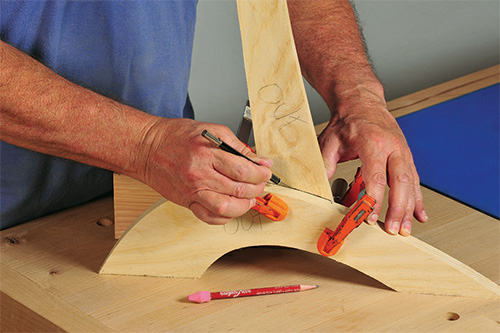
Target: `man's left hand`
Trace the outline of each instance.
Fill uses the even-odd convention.
[[[367,91],[361,91],[358,95],[344,100],[336,106],[340,108],[348,108],[348,112],[333,112],[330,122],[320,135],[319,141],[328,177],[332,177],[336,169],[337,163],[355,159],[359,157],[362,163],[362,173],[367,193],[376,199],[377,203],[367,222],[371,224],[376,223],[381,211],[386,185],[390,186],[389,197],[389,207],[386,215],[385,226],[388,233],[406,236],[411,233],[413,217],[422,223],[428,220],[424,209],[422,193],[420,188],[419,179],[413,160],[412,155],[402,132],[394,118],[387,109],[384,100]],[[342,118],[339,114],[347,115]]]

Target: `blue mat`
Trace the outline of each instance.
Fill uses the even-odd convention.
[[[500,136],[499,131],[500,115],[500,99],[499,95],[500,85],[497,84],[457,98],[401,117],[397,120],[405,135],[413,154],[418,173],[421,179],[421,184],[457,200],[498,219],[500,214]]]

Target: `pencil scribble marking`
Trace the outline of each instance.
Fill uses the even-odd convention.
[[[252,230],[256,226],[262,228],[262,224],[261,215],[257,212],[253,211],[248,213],[243,216],[236,218],[232,221],[224,225],[224,231],[229,234],[237,234],[240,230],[245,232]]]
[[[259,99],[269,104],[276,104],[280,103],[283,98],[283,92],[279,85],[278,85],[274,83],[265,86],[259,89],[258,94]]]
[[[291,124],[296,121],[300,121],[305,123],[307,122],[301,119],[300,120],[300,116],[292,116],[296,113],[301,109],[300,108],[294,109],[290,109],[287,105],[286,101],[283,101],[285,97],[283,91],[279,85],[275,83],[271,83],[273,84],[266,85],[259,89],[258,94],[259,99],[265,103],[274,105],[278,104],[276,108],[274,109],[273,116],[275,120],[283,121],[284,122],[279,128],[280,131],[287,126]]]

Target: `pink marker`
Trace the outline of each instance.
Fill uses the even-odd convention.
[[[188,300],[195,302],[200,303],[208,302],[213,299],[233,298],[240,297],[274,294],[304,291],[317,288],[320,286],[314,285],[291,285],[289,286],[283,286],[262,288],[252,289],[247,289],[232,291],[211,292],[207,291],[200,291],[196,293],[192,294],[188,296]]]

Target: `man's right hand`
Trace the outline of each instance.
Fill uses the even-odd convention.
[[[2,121],[0,140],[28,149],[77,161],[133,177],[147,184],[171,201],[191,209],[198,218],[212,224],[226,223],[233,217],[241,216],[253,206],[255,197],[260,195],[271,176],[270,168],[272,161],[258,157],[239,141],[227,127],[184,119],[161,118],[150,115],[70,82],[34,59],[0,40],[0,110]],[[220,149],[200,135],[206,129],[258,163],[258,166],[239,156],[235,156]]]
[[[245,214],[255,203],[255,197],[259,196],[264,190],[266,183],[270,178],[272,161],[258,156],[238,140],[232,132],[225,126],[195,121],[188,119],[169,119],[159,118],[147,131],[143,138],[142,150],[138,152],[137,164],[139,169],[137,178],[151,186],[168,200],[188,208],[200,219],[210,224],[225,224],[233,218]],[[207,130],[259,164],[259,166],[239,156],[233,155],[218,148],[214,144],[201,136],[202,130]]]

